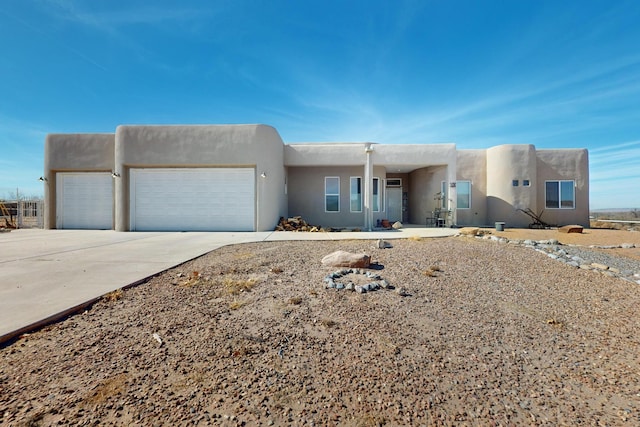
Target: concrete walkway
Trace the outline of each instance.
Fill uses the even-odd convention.
[[[417,237],[444,237],[457,234],[457,230],[445,228],[415,228],[409,227],[396,231],[313,233],[279,232],[145,232],[126,232],[83,230],[42,230],[26,229],[0,233],[0,344],[21,334],[62,318],[87,306],[109,292],[139,283],[154,275],[223,246],[233,244],[266,241],[364,239],[391,239]]]

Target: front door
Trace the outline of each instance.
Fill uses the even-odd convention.
[[[388,218],[391,222],[402,221],[402,187],[396,188],[387,188],[387,208]]]

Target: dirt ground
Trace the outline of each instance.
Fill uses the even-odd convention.
[[[571,268],[529,248],[469,238],[393,240],[391,249],[376,249],[371,241],[265,242],[224,247],[159,275],[134,288],[110,294],[87,311],[23,337],[0,349],[0,424],[12,426],[59,425],[296,425],[300,426],[541,425],[640,425],[640,350],[639,285],[592,271]],[[370,254],[375,262],[369,270],[396,287],[362,294],[325,288],[323,278],[337,269],[320,265],[321,257],[336,250]],[[583,235],[562,235],[554,230],[508,230],[498,234],[511,238],[554,239],[573,244],[640,243],[637,233],[587,229]],[[362,284],[374,280],[352,271],[341,280]]]

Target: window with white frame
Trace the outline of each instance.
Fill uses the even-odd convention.
[[[446,210],[448,205],[447,200],[447,182],[445,181],[441,181],[441,186],[439,198],[440,198],[440,207]]]
[[[545,207],[552,209],[575,209],[575,180],[554,180],[554,181],[545,181]]]
[[[350,212],[362,212],[362,177],[350,177]]]
[[[384,207],[383,198],[383,191],[382,180],[377,177],[373,177],[373,194],[372,207],[374,212],[379,212],[383,211],[383,205]]]
[[[340,204],[339,202],[340,196],[340,177],[325,177],[325,212],[339,212],[340,208]]]
[[[525,187],[529,187],[530,185],[530,180],[526,179],[523,179],[522,184]]]
[[[457,205],[457,209],[471,209],[471,181],[456,181]]]

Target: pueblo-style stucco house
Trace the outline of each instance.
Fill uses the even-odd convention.
[[[526,227],[533,221],[519,209],[530,209],[551,224],[579,224],[588,227],[589,199],[588,154],[586,149],[536,149],[532,144],[502,145],[482,150],[457,150],[455,144],[298,143],[285,145],[274,127],[262,125],[201,125],[167,126],[127,125],[117,127],[115,134],[49,134],[45,146],[45,229],[113,229],[119,231],[272,231],[281,217],[302,216],[308,223],[330,227],[357,227],[366,230],[376,228],[381,220],[400,221],[406,224],[451,226],[488,225],[501,221],[512,227]]]

